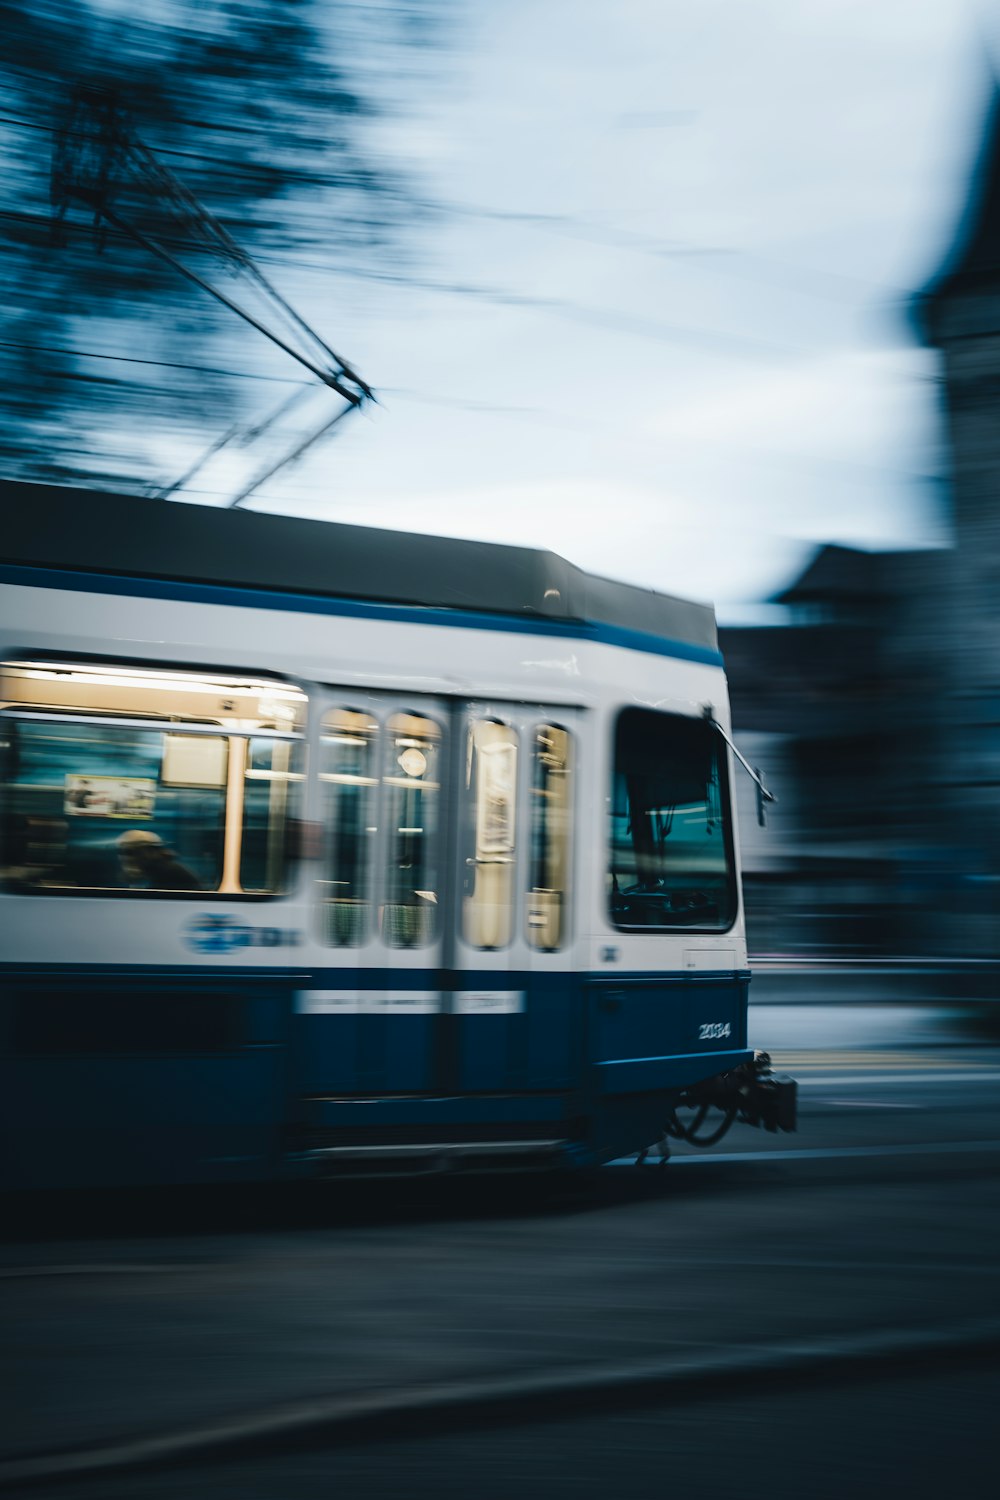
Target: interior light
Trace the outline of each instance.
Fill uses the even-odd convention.
[[[260,697],[258,704],[258,711],[261,718],[271,720],[280,720],[286,722],[294,722],[296,716],[295,709],[277,701],[272,697]]]
[[[296,687],[267,681],[219,677],[210,679],[192,674],[174,672],[169,674],[151,669],[57,663],[39,663],[27,661],[12,661],[2,664],[5,670],[19,673],[31,680],[51,681],[66,680],[83,685],[112,686],[219,695],[245,694],[264,695],[268,700],[299,704],[306,701],[305,694]],[[291,711],[283,707],[283,714]]]

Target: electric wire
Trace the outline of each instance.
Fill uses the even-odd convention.
[[[228,369],[220,367],[177,361],[160,360],[143,357],[82,349],[78,347],[40,344],[24,340],[0,339],[0,347],[29,349],[36,352],[135,364],[231,378],[295,385],[300,388],[306,388],[308,383],[291,377]]]

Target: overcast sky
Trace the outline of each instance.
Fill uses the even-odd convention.
[[[456,42],[430,86],[425,78],[381,136],[381,149],[418,169],[430,198],[453,206],[415,243],[405,284],[323,277],[289,288],[312,320],[381,393],[382,408],[346,421],[338,438],[261,490],[255,508],[550,547],[585,567],[668,591],[716,600],[722,619],[764,618],[753,606],[792,577],[818,539],[872,546],[925,545],[944,538],[935,357],[915,346],[906,301],[941,261],[960,211],[988,87],[987,50],[998,29],[994,0],[526,0],[456,4]],[[198,485],[228,483],[235,473],[216,467]],[[328,410],[320,392],[303,425]]]

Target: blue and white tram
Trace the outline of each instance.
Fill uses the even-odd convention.
[[[337,1173],[596,1164],[679,1132],[680,1105],[793,1129],[795,1087],[772,1079],[746,1048],[748,975],[730,782],[727,691],[710,608],[591,577],[548,553],[56,488],[4,484],[0,617],[2,1180],[4,1187],[259,1180]]]

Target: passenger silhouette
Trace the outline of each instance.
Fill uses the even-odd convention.
[[[201,882],[176,856],[154,832],[132,829],[122,834],[117,841],[120,861],[129,884],[160,890],[201,890]]]

